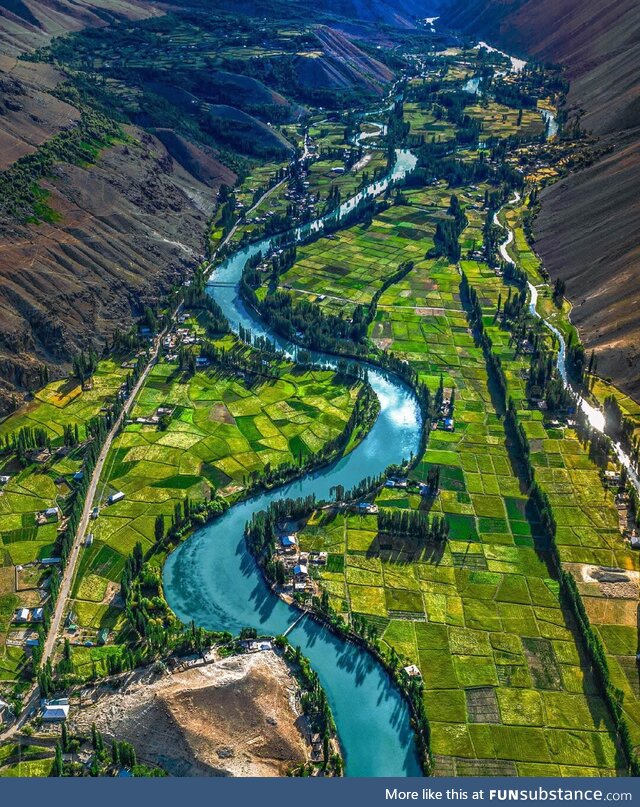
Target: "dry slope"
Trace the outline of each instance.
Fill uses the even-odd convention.
[[[640,398],[640,251],[637,232],[640,215],[640,196],[635,192],[640,183],[640,4],[635,0],[455,0],[444,18],[449,24],[500,43],[509,49],[562,63],[572,84],[568,102],[572,112],[583,111],[582,125],[616,146],[614,152],[596,165],[553,186],[543,195],[543,208],[536,227],[537,247],[552,276],[562,276],[567,282],[569,295],[575,305],[573,317],[587,346],[597,348],[600,371],[635,396]]]
[[[124,688],[101,697],[97,703],[78,712],[73,721],[80,730],[87,732],[94,721],[104,736],[132,742],[142,760],[160,766],[173,776],[283,776],[289,768],[308,760],[308,746],[299,727],[305,723],[296,710],[296,685],[283,661],[271,651],[234,657],[171,675],[145,672],[136,674]]]
[[[18,399],[17,389],[38,385],[38,368],[45,362],[63,372],[72,354],[128,322],[145,301],[166,289],[203,252],[206,227],[220,183],[234,184],[235,175],[209,154],[165,130],[155,137],[135,127],[127,127],[128,140],[103,151],[95,163],[81,166],[57,162],[50,177],[40,185],[51,193],[47,203],[60,218],[54,223],[26,223],[10,217],[0,221],[0,415]],[[75,107],[53,95],[64,77],[50,65],[31,63],[0,55],[0,171],[33,152],[53,137],[78,125],[80,114]]]

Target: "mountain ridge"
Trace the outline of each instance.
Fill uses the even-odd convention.
[[[599,162],[558,182],[541,193],[542,207],[534,228],[536,248],[552,277],[566,280],[568,296],[574,304],[572,320],[578,327],[586,347],[597,351],[599,372],[636,398],[640,395],[640,258],[636,225],[640,218],[640,201],[633,189],[640,185],[640,5],[634,0],[536,0],[455,0],[443,14],[445,23],[517,53],[564,64],[571,85],[566,107],[570,115],[580,115],[582,128],[599,136],[612,151]]]

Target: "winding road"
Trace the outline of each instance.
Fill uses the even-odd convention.
[[[564,384],[577,398],[577,402],[592,428],[598,432],[606,435],[606,425],[603,411],[589,402],[575,391],[568,377],[566,365],[566,341],[560,330],[543,316],[537,309],[539,290],[543,288],[549,289],[548,284],[543,284],[537,287],[527,280],[529,296],[529,309],[531,314],[541,320],[558,341],[557,368]],[[508,252],[508,248],[514,241],[514,233],[507,223],[502,223],[499,217],[500,213],[508,207],[518,204],[521,200],[520,194],[516,192],[513,198],[494,214],[494,223],[506,231],[507,236],[498,249],[503,259],[513,266],[517,265]],[[634,467],[629,456],[625,453],[620,443],[611,440],[612,447],[620,464],[626,468],[629,479],[640,496],[640,477]]]

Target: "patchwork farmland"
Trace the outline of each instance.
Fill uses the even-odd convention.
[[[416,490],[385,489],[374,499],[379,508],[418,509],[448,518],[451,538],[442,552],[421,545],[414,539],[378,533],[376,516],[315,514],[301,534],[301,549],[328,552],[328,563],[318,574],[335,612],[366,620],[405,665],[417,665],[424,683],[424,701],[430,721],[437,774],[612,775],[624,768],[612,723],[579,641],[573,616],[562,604],[545,537],[530,507],[519,464],[505,433],[504,412],[495,403],[482,350],[475,343],[459,294],[460,271],[445,259],[428,259],[437,223],[445,217],[452,191],[436,183],[429,189],[405,189],[399,202],[376,213],[371,224],[359,225],[299,249],[296,265],[279,280],[293,295],[311,292],[328,312],[368,305],[388,274],[405,260],[415,261],[411,273],[381,294],[369,335],[376,345],[410,361],[433,393],[441,382],[446,391],[455,390],[455,431],[432,431],[426,453],[409,477],[423,481],[434,465],[441,470],[440,495],[427,503]],[[625,692],[625,711],[638,743],[635,604],[637,581],[626,592],[627,599],[611,601],[587,570],[611,566],[637,570],[637,563],[622,541],[612,494],[603,487],[599,471],[572,430],[550,425],[543,412],[527,406],[522,373],[530,362],[496,320],[497,301],[510,295],[509,283],[480,261],[462,260],[460,265],[479,295],[488,327],[522,417],[539,483],[550,496],[559,525],[558,542],[563,564],[577,572],[588,612],[606,647],[617,686]],[[464,254],[477,250],[483,239],[483,184],[457,191],[468,220],[460,241]],[[540,275],[520,228],[513,249],[535,283]],[[490,108],[487,126],[496,126],[495,112]]]
[[[146,553],[157,540],[155,531],[158,515],[170,526],[177,507],[182,509],[187,498],[195,502],[218,496],[235,500],[252,484],[282,465],[305,463],[344,431],[361,385],[347,385],[332,371],[301,371],[283,363],[277,378],[255,377],[249,383],[241,377],[212,369],[198,371],[189,379],[176,364],[164,361],[155,366],[131,413],[131,421],[114,443],[94,503],[100,510],[100,517],[92,523],[93,543],[85,550],[77,573],[71,604],[75,624],[89,637],[104,629],[116,632],[122,623],[122,604],[117,595],[125,561],[139,541]],[[159,409],[172,412],[164,429],[150,421]],[[218,342],[219,347],[239,348],[231,336]],[[124,500],[109,505],[110,496],[120,491],[125,494]]]
[[[46,599],[49,569],[41,565],[40,561],[57,555],[59,532],[64,522],[61,515],[78,484],[77,476],[82,474],[84,446],[89,421],[99,415],[105,406],[113,402],[130,369],[113,360],[106,360],[99,363],[89,388],[85,388],[77,379],[66,379],[50,383],[34,395],[33,400],[0,424],[0,441],[12,447],[21,432],[42,432],[43,436],[37,443],[49,442],[49,447],[14,449],[5,454],[2,473],[10,478],[0,489],[0,644],[0,680],[14,681],[21,678],[29,661],[24,649],[24,627],[12,624],[17,607],[40,607]],[[65,446],[65,428],[78,431],[79,446]],[[38,520],[38,514],[57,507],[59,513],[52,517]]]

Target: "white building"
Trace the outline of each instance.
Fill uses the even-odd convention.
[[[65,721],[69,715],[69,704],[68,699],[62,698],[57,700],[45,701],[42,706],[42,720],[50,722],[58,722]]]

